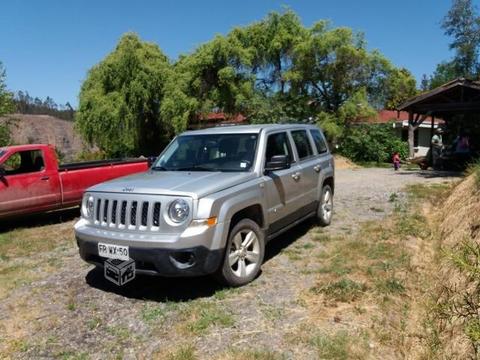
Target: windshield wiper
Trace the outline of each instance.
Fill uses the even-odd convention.
[[[165,167],[161,166],[154,166],[150,169],[157,171],[167,171],[167,169]]]
[[[176,171],[216,171],[216,170],[212,168],[206,167],[199,165],[196,165],[192,166],[173,169]]]

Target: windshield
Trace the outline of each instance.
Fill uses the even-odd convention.
[[[151,170],[164,171],[226,171],[245,172],[251,169],[254,160],[258,134],[209,134],[207,135],[186,135],[177,137],[168,147],[156,162]]]

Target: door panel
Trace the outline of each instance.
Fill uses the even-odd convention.
[[[300,172],[301,176],[299,183],[301,191],[301,205],[304,209],[304,216],[315,209],[316,196],[318,175],[314,169],[318,162],[316,157],[309,137],[306,130],[302,129],[303,130],[294,130],[290,132],[293,140],[299,161]]]
[[[56,170],[47,170],[44,165],[42,152],[39,150],[16,152],[6,160],[3,165],[7,165],[7,175],[0,179],[0,215],[5,214],[14,214],[52,208],[60,204],[61,200],[60,186],[58,174]],[[18,160],[14,158],[18,156]]]
[[[264,177],[268,208],[268,220],[271,225],[270,231],[274,232],[296,220],[296,215],[298,211],[302,206],[302,192],[298,182],[300,181],[295,179],[295,174],[299,173],[300,169],[299,165],[294,165],[287,169],[272,172]]]
[[[268,221],[270,225],[270,234],[278,230],[294,221],[296,216],[302,205],[302,192],[299,184],[301,179],[300,168],[296,163],[293,154],[291,143],[286,131],[268,134],[264,163],[276,155],[287,155],[291,163],[290,168],[270,172],[264,176],[264,180],[265,190],[267,197],[266,201],[268,209]]]

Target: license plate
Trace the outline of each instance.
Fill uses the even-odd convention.
[[[98,243],[98,252],[99,256],[108,258],[112,259],[129,260],[129,247],[127,246],[122,246],[110,244]]]

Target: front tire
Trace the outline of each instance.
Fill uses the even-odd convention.
[[[318,222],[321,226],[326,226],[330,225],[333,214],[333,191],[329,185],[323,185],[322,192],[319,201],[317,212],[317,216]]]
[[[260,228],[257,223],[249,219],[243,219],[236,224],[230,231],[223,261],[221,266],[215,275],[219,281],[228,286],[236,287],[244,285],[252,281],[258,275],[264,258],[265,246],[264,232]]]

